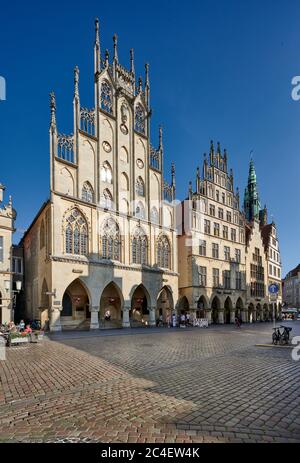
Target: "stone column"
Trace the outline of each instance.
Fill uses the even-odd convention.
[[[123,307],[123,312],[122,327],[125,328],[130,328],[130,327],[129,313],[130,307]]]
[[[62,330],[61,326],[61,322],[60,319],[62,307],[52,307],[51,310],[50,329],[51,332],[55,332],[60,331]]]
[[[224,324],[224,309],[220,309],[218,312],[218,323],[220,324]]]
[[[206,310],[205,311],[205,315],[208,321],[209,326],[212,322],[211,311],[212,310],[208,309]]]
[[[248,321],[248,312],[244,310],[242,310],[241,313],[242,322],[245,323]]]
[[[230,323],[233,324],[235,323],[235,312],[236,311],[232,310],[230,312]]]
[[[256,310],[253,310],[253,315],[252,322],[256,322],[257,321],[256,314]]]
[[[94,306],[90,308],[91,317],[90,322],[90,330],[99,329],[99,308],[98,306]]]
[[[155,317],[156,311],[156,307],[153,307],[149,309],[149,326],[156,326],[156,321]]]

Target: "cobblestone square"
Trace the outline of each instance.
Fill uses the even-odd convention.
[[[156,329],[118,330],[94,333],[86,332],[53,334],[41,344],[34,344],[7,349],[7,361],[0,361],[0,440],[7,442],[25,441],[42,442],[66,440],[94,442],[300,442],[300,396],[299,392],[300,362],[293,361],[289,347],[265,347],[271,341],[272,323],[255,323],[238,329],[232,326],[217,326],[206,329]],[[292,322],[292,335],[300,335],[300,322]]]

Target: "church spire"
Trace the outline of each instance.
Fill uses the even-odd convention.
[[[100,47],[99,28],[99,21],[97,17],[95,20],[95,34],[94,53],[94,73],[100,72],[100,68],[101,52]]]
[[[259,193],[258,191],[257,180],[254,163],[251,157],[249,168],[248,182],[247,186],[245,190],[244,204],[244,208],[247,221],[250,222],[255,219],[259,219],[260,207],[261,209],[260,202]]]

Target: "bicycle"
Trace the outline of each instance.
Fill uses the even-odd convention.
[[[290,339],[290,333],[292,330],[292,328],[283,326],[278,327],[272,329],[274,330],[272,337],[272,343],[276,346],[278,342],[281,345],[288,344]],[[283,330],[283,332],[280,331],[280,328],[284,329]]]

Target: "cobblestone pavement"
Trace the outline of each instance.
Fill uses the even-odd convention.
[[[0,441],[15,441],[50,442],[57,441],[90,442],[300,442],[300,396],[299,392],[300,362],[292,361],[290,348],[256,346],[260,344],[269,343],[272,331],[272,323],[244,325],[240,330],[231,326],[218,326],[205,329],[189,329],[183,330],[161,329],[112,332],[108,335],[99,333],[69,333],[52,336],[41,344],[31,344],[7,349],[7,360],[0,362]],[[300,334],[300,322],[292,322],[293,335]]]

